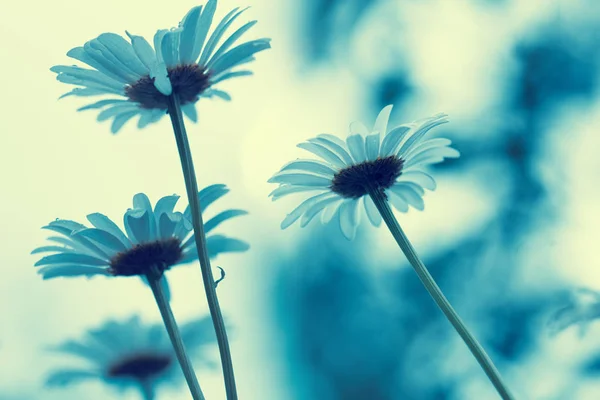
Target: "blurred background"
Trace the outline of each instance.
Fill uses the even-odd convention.
[[[600,231],[599,145],[600,3],[594,0],[308,0],[293,2],[222,0],[216,14],[221,17],[233,7],[251,5],[243,18],[259,20],[250,36],[272,38],[272,50],[259,54],[252,68],[256,76],[225,83],[233,102],[201,100],[198,124],[188,126],[200,186],[225,182],[232,190],[218,206],[248,209],[252,215],[223,224],[222,232],[251,242],[250,252],[223,256],[214,262],[228,272],[218,291],[223,309],[231,324],[232,350],[241,399],[278,400],[413,400],[494,399],[498,397],[461,340],[431,301],[386,229],[363,224],[354,242],[345,241],[334,224],[279,230],[279,223],[302,196],[272,202],[266,197],[274,187],[265,181],[288,160],[308,155],[294,145],[322,132],[345,136],[349,122],[359,119],[371,126],[380,108],[393,103],[392,122],[399,124],[446,111],[452,120],[430,134],[451,138],[463,156],[435,168],[438,190],[425,196],[426,211],[397,215],[401,224],[451,302],[487,350],[518,399],[589,400],[600,399],[600,322],[582,334],[574,328],[552,337],[546,327],[552,311],[564,305],[574,287],[600,290],[600,267],[595,249]],[[156,29],[175,25],[197,1],[39,1],[7,3],[0,16],[0,46],[2,53],[0,134],[1,220],[0,339],[0,399],[139,399],[137,391],[119,393],[97,381],[61,389],[44,389],[44,379],[53,368],[83,365],[45,349],[113,319],[124,319],[137,312],[147,323],[161,320],[149,290],[136,279],[57,279],[43,282],[35,272],[30,251],[43,243],[47,233],[39,228],[57,217],[82,221],[88,213],[101,212],[119,221],[134,194],[144,190],[154,203],[161,195],[186,193],[168,119],[140,131],[130,122],[116,137],[110,134],[108,123],[97,123],[95,112],[75,112],[84,101],[57,98],[70,88],[55,81],[50,66],[74,63],[64,53],[103,32],[130,32],[150,37]],[[208,313],[197,264],[170,271],[175,316],[183,322]],[[197,370],[207,399],[225,399],[220,370]],[[159,391],[158,399],[189,399],[186,387]]]

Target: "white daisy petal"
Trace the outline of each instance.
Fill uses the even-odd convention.
[[[319,191],[324,190],[317,187],[308,186],[290,185],[282,185],[272,191],[269,195],[272,199],[274,201],[284,196],[289,194],[302,192],[313,191]]]
[[[343,234],[348,240],[352,240],[355,236],[359,221],[358,205],[359,203],[357,199],[348,199],[343,202],[340,208],[340,228]]]
[[[409,132],[411,128],[409,125],[401,125],[390,130],[390,132],[385,135],[382,141],[380,152],[380,157],[385,157],[390,156],[396,153],[399,145]]]
[[[169,31],[165,32],[162,39],[159,52],[157,49],[157,53],[161,53],[165,64],[167,68],[174,67],[178,64],[179,60],[179,47],[180,33],[181,33],[179,29]]]
[[[93,226],[99,229],[106,231],[117,238],[127,247],[131,247],[132,243],[126,236],[120,228],[109,218],[102,214],[98,213],[88,214],[87,218]]]
[[[397,194],[393,191],[388,189],[386,192],[388,196],[388,200],[392,206],[396,209],[401,212],[407,212],[409,208],[407,202],[404,198]]]
[[[287,164],[282,167],[280,171],[292,170],[297,171],[303,171],[307,172],[312,173],[333,177],[336,172],[329,164],[316,160],[310,160],[298,159]]]
[[[104,230],[95,228],[88,228],[76,232],[71,235],[75,236],[79,235],[85,237],[93,241],[97,244],[102,245],[110,249],[115,253],[118,252],[125,251],[127,248],[119,239],[108,232]],[[112,256],[114,254],[108,254]]]
[[[182,218],[182,214],[177,214],[165,212],[160,214],[158,218],[158,228],[157,233],[158,231],[159,238],[166,239],[172,237],[178,224]]]
[[[152,205],[148,197],[143,193],[139,193],[133,196],[133,205],[134,209],[138,209],[145,210],[148,216],[148,223],[149,225],[147,231],[148,240],[156,240],[156,229],[158,222],[155,217]]]
[[[104,33],[98,36],[97,40],[105,46],[120,62],[124,67],[139,77],[143,76],[148,73],[148,69],[136,54],[131,44],[125,40],[122,36],[112,33]]]
[[[222,73],[220,74],[215,76],[211,76],[210,79],[211,85],[215,85],[220,82],[229,79],[240,77],[253,75],[253,72],[248,70],[239,70],[241,71],[229,72]]]
[[[58,277],[77,276],[84,276],[103,275],[107,276],[111,274],[104,268],[90,266],[68,265],[58,265],[56,266],[50,266],[38,269],[38,273],[42,276],[44,280]]]
[[[107,253],[84,237],[76,236],[71,236],[72,232],[81,229],[87,228],[83,225],[82,228],[72,229],[67,228],[64,224],[71,221],[55,221],[42,228],[57,232],[68,237],[70,245],[78,250],[78,252],[96,257],[108,258]],[[59,240],[53,239],[57,242]]]
[[[205,65],[208,60],[209,60],[212,53],[218,42],[228,28],[239,15],[248,8],[242,10],[238,12],[238,8],[236,8],[231,11],[222,19],[213,32],[207,42],[205,47],[202,52],[200,56],[199,65]]]
[[[84,46],[85,51],[98,62],[102,64],[107,68],[111,68],[114,73],[120,76],[128,82],[133,83],[141,76],[129,68],[118,58],[113,54],[107,46],[100,42],[99,37],[86,43]]]
[[[227,50],[248,30],[257,22],[255,21],[250,21],[242,26],[237,30],[225,41],[208,61],[207,64],[207,68],[211,68],[216,62],[218,62],[222,55],[224,55]],[[243,9],[240,13],[244,11]]]
[[[425,172],[419,171],[409,171],[407,172],[403,172],[401,176],[396,180],[399,182],[412,182],[417,184],[428,190],[436,190],[436,183],[433,177]]]
[[[194,58],[194,48],[196,45],[196,32],[198,27],[198,23],[202,10],[202,6],[197,6],[190,9],[180,24],[181,29],[182,28],[180,41],[179,44],[179,61],[183,64],[190,64],[195,62],[200,52],[198,48]]]
[[[172,213],[176,204],[181,197],[177,195],[172,195],[170,196],[165,196],[158,200],[154,208],[154,213],[157,218],[159,218],[161,214],[166,213]]]
[[[431,148],[420,153],[415,153],[414,156],[409,159],[405,161],[404,168],[407,169],[419,165],[433,164],[444,160],[444,158],[456,158],[460,156],[460,153],[456,150],[450,147],[434,147],[436,148]]]
[[[398,158],[404,158],[404,155],[410,151],[412,147],[419,143],[419,142],[428,131],[434,127],[448,122],[447,115],[443,114],[439,114],[435,116],[427,119],[419,126],[412,131],[400,148],[397,153]]]
[[[220,235],[211,235],[207,240],[207,246],[210,259],[213,258],[222,253],[227,252],[243,252],[249,250],[249,244],[245,242],[238,239],[231,238]]]
[[[344,167],[345,165],[344,161],[338,156],[333,152],[327,148],[323,145],[316,143],[305,142],[297,145],[297,147],[304,149],[320,157],[326,161],[338,167]]]
[[[444,138],[435,138],[433,139],[425,140],[421,142],[417,145],[413,147],[414,148],[405,155],[404,160],[408,160],[415,155],[432,148],[443,147],[450,146],[452,142],[448,139]]]
[[[86,49],[84,44],[84,46],[76,47],[67,52],[67,56],[82,62],[92,67],[106,76],[123,84],[129,83],[129,81],[121,76],[121,75],[113,72],[113,67],[109,68],[105,67],[103,63],[98,62],[87,53]]]
[[[248,213],[247,211],[238,209],[230,209],[220,213],[206,221],[204,225],[206,234],[210,233],[214,229],[223,222],[234,217],[239,216],[247,215]]]
[[[124,216],[124,225],[128,236],[133,243],[142,243],[150,240],[149,227],[150,229],[150,220],[148,211],[139,209],[137,210],[128,210]]]
[[[333,193],[329,193],[329,197],[324,197],[318,201],[314,202],[312,206],[308,208],[302,216],[300,226],[304,227],[317,215],[321,212],[329,205],[340,200],[339,196]]]
[[[310,173],[302,173],[290,171],[286,171],[278,173],[268,180],[269,183],[273,183],[290,184],[304,186],[324,187],[328,187],[331,183],[331,178],[323,176]]]
[[[154,50],[155,48],[157,61],[160,65],[161,64],[165,65],[166,63],[163,57],[162,46],[163,39],[165,35],[170,31],[166,29],[159,29],[155,34],[153,38]]]
[[[372,199],[370,196],[364,196],[364,205],[366,212],[367,216],[370,221],[375,227],[379,227],[382,221],[382,217]]]
[[[149,72],[149,76],[154,79],[154,85],[163,95],[167,96],[172,93],[172,88],[165,64],[159,61],[156,53],[150,44],[143,37],[130,34],[127,31],[127,34],[131,40],[133,49],[139,58],[145,65]]]
[[[418,195],[422,197],[425,195],[425,191],[423,187],[417,184],[412,182],[408,182],[404,181],[405,182],[396,182],[395,185],[400,185],[409,187],[413,189]]]
[[[366,136],[365,141],[366,159],[372,161],[377,159],[379,155],[380,137],[380,133],[376,132]]]
[[[339,157],[344,162],[344,166],[348,166],[353,164],[352,158],[348,150],[345,142],[338,138],[332,135],[322,134],[308,141],[322,145],[331,151]],[[334,138],[338,140],[334,140]]]
[[[359,134],[353,134],[348,136],[346,140],[347,145],[353,158],[356,163],[360,163],[366,160],[366,155],[364,137]]]
[[[321,214],[320,218],[322,223],[325,224],[330,222],[334,217],[339,210],[340,207],[344,202],[342,198],[338,196],[338,198],[337,202],[332,203],[326,206]]]
[[[57,79],[65,83],[70,83],[79,84],[91,87],[90,85],[98,85],[95,87],[110,89],[112,93],[119,94],[123,93],[123,86],[122,82],[116,80],[96,70],[90,70],[74,66],[64,66],[61,65],[50,68],[51,71],[59,74],[60,78],[58,76]]]
[[[42,266],[56,264],[63,264],[68,263],[73,264],[93,266],[101,266],[106,265],[106,261],[102,259],[84,254],[70,253],[62,253],[50,255],[44,257],[35,263],[34,266]]]
[[[303,213],[307,211],[314,203],[330,195],[330,193],[324,193],[322,194],[316,195],[305,200],[287,215],[284,219],[281,224],[281,229],[285,229],[288,227],[301,217]]]
[[[47,252],[58,252],[62,253],[67,252],[72,252],[76,251],[74,249],[61,246],[42,246],[33,250],[30,254],[35,254]]]
[[[358,121],[355,121],[350,124],[349,129],[350,133],[363,136],[363,137],[369,134],[369,130],[368,129],[362,122]]]
[[[383,135],[385,135],[387,131],[388,122],[393,106],[394,105],[388,105],[381,110],[377,117],[373,128],[373,132],[379,132]]]
[[[217,0],[209,0],[206,4],[198,21],[194,41],[194,45],[193,50],[189,58],[189,62],[195,62],[198,58],[200,56],[201,50],[204,44],[217,7]]]
[[[101,374],[95,371],[76,370],[64,369],[60,369],[52,372],[46,381],[46,385],[51,386],[66,386],[86,380],[91,379],[96,379],[101,378]]]
[[[389,189],[391,193],[396,195],[404,199],[408,204],[412,206],[416,209],[422,211],[424,208],[424,202],[422,198],[417,191],[408,185],[397,184],[393,186]]]

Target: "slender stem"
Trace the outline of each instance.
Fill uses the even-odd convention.
[[[444,295],[425,266],[422,262],[394,216],[385,196],[385,194],[378,190],[372,190],[369,194],[373,200],[377,208],[391,232],[394,238],[416,272],[419,278],[435,302],[459,334],[490,380],[503,400],[514,400],[498,371],[492,361],[483,348],[470,332]]]
[[[140,382],[140,389],[142,394],[143,400],[154,400],[155,398],[154,388],[152,386],[151,382],[147,379]]]
[[[194,400],[205,400],[205,399],[198,382],[192,365],[186,353],[184,345],[177,325],[175,320],[169,303],[161,286],[160,280],[163,279],[162,275],[152,273],[146,275],[159,309],[165,326],[179,362],[192,396]]]
[[[176,94],[168,96],[168,110],[171,120],[180,157],[192,219],[195,240],[198,253],[205,291],[213,324],[215,328],[223,371],[227,400],[238,400],[237,392],[230,349],[225,326],[218,299],[206,244],[206,240],[198,194],[198,188],[190,149],[179,100]]]

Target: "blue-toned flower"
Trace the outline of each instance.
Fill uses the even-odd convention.
[[[270,48],[269,39],[262,38],[235,45],[239,38],[257,22],[248,22],[229,35],[225,33],[244,10],[236,8],[228,13],[209,34],[217,4],[217,0],[209,0],[205,5],[192,8],[181,21],[178,28],[157,30],[152,45],[142,37],[127,33],[129,41],[115,33],[103,33],[83,46],[69,50],[68,56],[86,64],[93,69],[62,65],[52,67],[59,81],[79,86],[63,96],[73,95],[77,96],[114,95],[119,97],[101,100],[83,107],[78,110],[100,109],[98,121],[113,119],[111,130],[114,134],[130,119],[139,116],[138,124],[140,128],[157,121],[167,112],[167,96],[174,94],[178,95],[184,113],[193,121],[197,120],[195,105],[199,98],[216,96],[229,101],[230,97],[226,92],[214,88],[218,83],[232,78],[251,75],[252,71],[237,68],[254,60],[255,53]]]
[[[183,377],[170,341],[163,324],[144,324],[137,315],[122,321],[109,321],[97,329],[88,331],[83,339],[67,341],[51,349],[59,352],[84,359],[88,364],[73,368],[62,368],[52,371],[47,380],[47,386],[64,386],[89,380],[100,380],[121,390],[136,387],[147,393],[153,393],[158,386],[164,384],[180,384]],[[214,361],[208,356],[207,351],[216,340],[210,319],[206,317],[180,326],[181,336],[189,356],[207,367],[214,367]]]
[[[360,202],[364,205],[368,219],[377,227],[381,224],[382,218],[368,192],[381,191],[398,211],[406,212],[411,206],[421,211],[424,207],[423,196],[426,190],[436,189],[436,182],[431,176],[422,170],[424,166],[440,162],[447,158],[459,157],[459,152],[450,147],[451,141],[444,138],[424,140],[424,136],[431,128],[447,122],[447,116],[443,114],[395,127],[388,131],[387,127],[392,105],[386,107],[379,113],[373,129],[369,130],[364,124],[357,122],[351,123],[349,136],[344,141],[333,135],[323,133],[297,146],[316,155],[323,160],[298,159],[287,164],[268,181],[280,185],[270,195],[273,200],[292,193],[313,192],[312,196],[302,202],[282,221],[281,228],[285,229],[299,219],[301,226],[305,226],[318,214],[324,224],[337,217],[343,235],[350,240],[354,238],[360,217]]]
[[[57,277],[102,275],[111,276],[145,276],[156,269],[162,272],[175,265],[191,262],[198,258],[191,222],[191,211],[188,205],[183,213],[173,210],[180,196],[175,195],[162,197],[153,208],[147,196],[141,192],[133,197],[133,207],[125,212],[123,220],[125,233],[110,219],[101,213],[94,213],[87,216],[92,228],[73,221],[58,219],[43,227],[60,235],[47,238],[54,244],[35,249],[32,254],[49,252],[54,253],[43,257],[34,265],[42,267],[37,271],[46,279]],[[211,233],[221,223],[231,218],[246,214],[246,210],[228,209],[209,219],[205,224],[208,251],[211,258],[225,252],[238,252],[247,250],[249,246],[246,242],[225,236]],[[217,184],[206,187],[199,192],[200,202],[205,210],[214,202],[229,191],[225,185]]]

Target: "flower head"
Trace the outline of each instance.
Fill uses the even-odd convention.
[[[424,208],[424,189],[432,190],[436,188],[435,179],[421,170],[425,165],[442,162],[446,158],[458,157],[460,152],[450,147],[450,140],[442,138],[424,140],[424,136],[432,128],[448,121],[444,113],[387,130],[387,125],[392,108],[390,104],[379,113],[372,131],[359,121],[350,124],[350,134],[344,141],[330,134],[321,134],[297,146],[317,155],[323,160],[299,159],[287,164],[268,181],[280,185],[270,195],[274,200],[289,194],[303,192],[316,192],[293,210],[281,223],[282,230],[301,218],[301,226],[306,226],[316,215],[321,214],[321,222],[326,223],[338,217],[342,234],[350,240],[354,237],[360,219],[359,202],[363,203],[368,218],[374,226],[379,226],[382,219],[369,193],[373,191],[381,191],[398,211],[407,212],[410,206],[420,210]]]
[[[92,365],[86,367],[58,369],[52,372],[47,380],[48,386],[63,386],[91,379],[99,380],[123,389],[133,386],[145,385],[154,388],[163,383],[178,383],[182,376],[171,344],[163,326],[159,324],[147,325],[142,323],[138,315],[124,321],[109,321],[99,328],[89,331],[83,339],[67,341],[52,349],[82,358]],[[212,361],[202,355],[202,351],[215,341],[210,318],[203,318],[180,326],[182,339],[190,355],[204,362],[206,366],[212,366]]]
[[[190,219],[191,213],[189,205],[183,213],[173,211],[180,196],[175,195],[162,197],[153,208],[147,196],[140,192],[133,197],[133,207],[125,212],[123,221],[125,229],[125,233],[111,220],[103,214],[94,213],[87,216],[92,228],[73,221],[57,219],[43,228],[60,234],[47,238],[55,244],[35,249],[31,254],[53,252],[42,258],[34,265],[43,267],[37,271],[46,279],[57,277],[102,275],[111,276],[144,276],[157,268],[161,273],[175,265],[195,261],[198,256]],[[211,258],[221,253],[245,251],[249,248],[248,244],[240,240],[216,234],[209,235],[219,224],[231,218],[246,214],[244,210],[230,209],[218,214],[205,223],[208,251]],[[206,187],[199,192],[200,202],[205,209],[212,203],[229,191],[225,185],[217,184]]]
[[[86,64],[93,69],[61,65],[52,67],[59,81],[79,86],[63,96],[74,96],[117,95],[117,98],[104,99],[80,108],[79,110],[99,109],[98,121],[113,119],[111,130],[114,134],[130,119],[139,116],[138,125],[141,128],[162,118],[167,109],[167,97],[172,94],[178,95],[184,113],[194,122],[197,118],[195,103],[199,98],[216,96],[229,101],[230,97],[226,92],[213,88],[216,84],[229,79],[253,74],[248,70],[236,70],[236,68],[254,60],[254,53],[270,48],[269,39],[256,39],[234,46],[237,41],[256,21],[248,22],[230,35],[225,36],[226,31],[244,10],[235,9],[229,12],[209,34],[218,0],[209,0],[205,5],[192,8],[176,28],[157,30],[153,41],[154,47],[143,37],[127,33],[129,41],[115,33],[104,33],[86,43],[69,51],[68,56]]]

